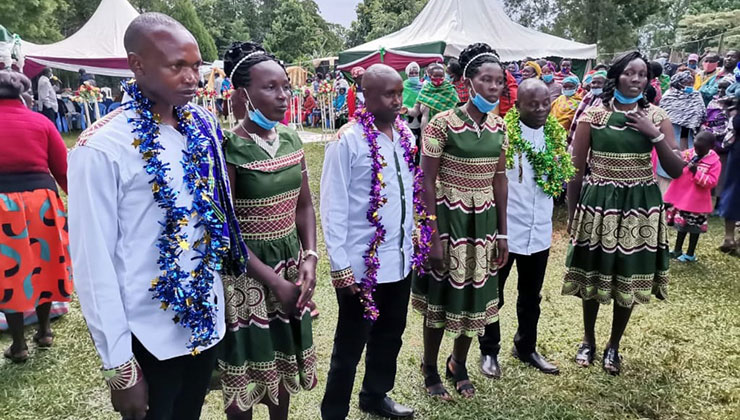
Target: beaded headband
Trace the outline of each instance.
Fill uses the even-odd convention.
[[[463,70],[463,78],[466,79],[467,77],[466,75],[467,69],[475,60],[483,56],[491,56],[497,59],[498,61],[499,57],[494,53],[490,52],[485,52],[477,55],[472,58],[466,65]]]
[[[263,54],[264,54],[264,51],[256,51],[247,55],[237,62],[237,63],[232,70],[230,74],[229,79],[233,81],[233,77],[236,71],[241,64],[248,59],[256,55]]]

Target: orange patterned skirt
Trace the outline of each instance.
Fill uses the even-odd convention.
[[[21,312],[30,310],[44,303],[69,301],[73,288],[66,215],[63,203],[55,191],[43,188],[25,192],[0,193],[0,312]]]

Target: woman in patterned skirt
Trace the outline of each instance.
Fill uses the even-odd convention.
[[[438,374],[437,361],[440,344],[445,331],[455,339],[453,351],[446,364],[446,375],[453,379],[457,391],[465,398],[473,397],[475,390],[467,375],[466,360],[472,337],[484,335],[485,326],[498,319],[498,267],[506,264],[508,249],[506,239],[506,201],[505,150],[507,145],[503,119],[493,113],[506,82],[504,70],[494,51],[487,44],[473,44],[463,51],[459,60],[472,97],[464,106],[438,114],[428,125],[423,134],[422,167],[424,171],[425,200],[428,211],[436,215],[430,260],[432,266],[429,273],[421,277],[416,276],[412,284],[412,306],[424,315],[424,352],[422,370],[428,395],[447,401],[451,399]]]
[[[618,351],[621,338],[629,320],[634,304],[649,302],[651,293],[660,299],[666,299],[670,255],[664,205],[652,171],[651,152],[654,148],[664,169],[673,177],[680,176],[684,163],[674,151],[676,147],[672,124],[663,110],[647,102],[643,95],[651,76],[649,63],[637,52],[630,52],[617,57],[608,72],[602,105],[589,108],[579,120],[573,144],[573,158],[577,173],[568,187],[570,246],[566,262],[567,269],[562,293],[580,297],[583,302],[585,334],[575,359],[580,366],[590,366],[596,352],[594,327],[600,304],[615,302],[611,336],[604,352],[603,367],[610,374],[619,374],[621,361]],[[591,172],[585,179],[583,175],[587,162]]]
[[[66,214],[57,190],[57,183],[65,192],[67,188],[67,149],[55,126],[45,116],[27,109],[20,96],[30,89],[31,83],[23,74],[7,70],[0,70],[0,124],[3,128],[0,137],[0,261],[0,309],[5,314],[13,340],[12,344],[3,355],[16,363],[25,361],[29,354],[24,334],[23,313],[35,309],[40,324],[33,339],[40,348],[52,347],[53,337],[49,321],[52,302],[68,302],[72,291],[72,282]]]
[[[244,277],[225,279],[227,333],[223,359],[220,363],[226,411],[229,419],[252,419],[252,406],[261,402],[268,406],[271,420],[287,419],[290,395],[316,386],[316,357],[313,344],[310,310],[307,305],[313,295],[317,259],[315,214],[310,193],[302,143],[296,132],[278,123],[286,112],[290,93],[290,83],[282,64],[255,43],[236,43],[228,50],[225,57],[225,69],[236,90],[232,97],[235,114],[242,122],[233,132],[227,133],[224,146],[241,233],[250,251],[249,272]]]

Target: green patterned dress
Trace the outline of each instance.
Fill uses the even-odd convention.
[[[611,111],[601,105],[587,110],[578,122],[591,124],[591,150],[588,162],[591,172],[585,179],[570,232],[571,242],[566,262],[567,267],[562,294],[578,296],[585,300],[594,299],[603,304],[609,304],[612,299],[620,306],[631,307],[636,303],[648,303],[652,293],[661,300],[667,297],[669,258],[669,247],[664,206],[659,189],[654,179],[651,160],[652,142],[640,133],[625,126],[626,118],[624,113]],[[647,112],[657,126],[668,117],[663,110],[651,105]]]
[[[298,317],[287,315],[268,289],[256,280],[244,275],[237,279],[230,277],[224,279],[226,306],[227,333],[224,340],[224,360],[220,360],[224,401],[227,412],[245,412],[266,397],[277,405],[279,388],[283,386],[292,394],[316,386],[316,357],[313,343],[310,311],[307,307]],[[225,133],[225,158],[228,164],[236,166],[236,182],[232,189],[235,199],[235,209],[243,238],[254,256],[273,268],[278,275],[292,282],[296,282],[301,254],[301,246],[296,227],[297,203],[303,177],[301,164],[304,154],[301,141],[296,132],[280,124],[277,129],[280,144],[274,159],[252,140],[247,140],[230,133]]]
[[[426,126],[423,136],[422,155],[441,159],[436,184],[436,214],[439,233],[444,254],[445,268],[420,277],[415,275],[412,284],[412,307],[426,316],[426,327],[443,328],[453,337],[483,335],[486,325],[498,320],[498,288],[496,256],[497,213],[492,183],[499,157],[505,151],[507,144],[503,119],[491,112],[480,129],[460,107],[439,114]]]

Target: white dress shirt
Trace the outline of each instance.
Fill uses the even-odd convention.
[[[42,75],[38,81],[38,94],[39,100],[44,108],[50,108],[57,112],[58,108],[57,97],[49,78]]]
[[[116,116],[70,153],[68,174],[69,182],[69,232],[76,287],[82,310],[104,368],[116,367],[132,358],[132,336],[136,336],[143,346],[160,361],[188,354],[189,329],[173,322],[174,312],[170,309],[162,310],[158,299],[149,290],[152,280],[161,275],[157,262],[159,252],[156,243],[160,235],[164,212],[154,200],[150,183],[152,176],[145,173],[143,156],[133,146],[132,126],[126,120],[135,113],[127,110]],[[178,193],[177,205],[190,205],[193,199],[183,180],[182,153],[186,146],[186,138],[170,125],[161,124],[159,140],[164,148],[158,158],[170,165],[169,184]],[[217,300],[216,323],[219,338],[223,337],[225,331],[223,285],[217,272],[210,301]],[[197,215],[182,229],[191,244],[203,235],[204,227],[194,227],[198,220]],[[196,252],[192,248],[182,253],[179,259],[181,268],[189,272],[197,265]]]
[[[511,253],[523,255],[530,255],[547,249],[551,247],[552,227],[553,199],[547,196],[536,183],[533,167],[525,155],[520,159],[517,153],[514,158],[514,167],[507,170],[508,188],[507,222],[508,232],[508,246]],[[532,143],[536,151],[544,150],[545,146],[544,128],[532,129],[520,121],[523,139]]]
[[[326,147],[321,183],[320,211],[323,230],[332,272],[340,271],[351,268],[356,283],[360,282],[367,268],[363,258],[375,229],[368,220],[366,214],[369,208],[371,169],[370,149],[360,123],[354,123],[340,131],[339,139],[329,143]],[[388,200],[379,210],[380,219],[386,231],[385,240],[378,248],[380,266],[377,277],[380,284],[401,281],[410,273],[413,253],[412,233],[414,228],[413,187],[413,175],[405,161],[399,133],[394,130],[392,142],[385,134],[380,133],[377,140],[380,147],[379,152],[384,158],[387,165],[381,172],[386,185],[381,192]]]

